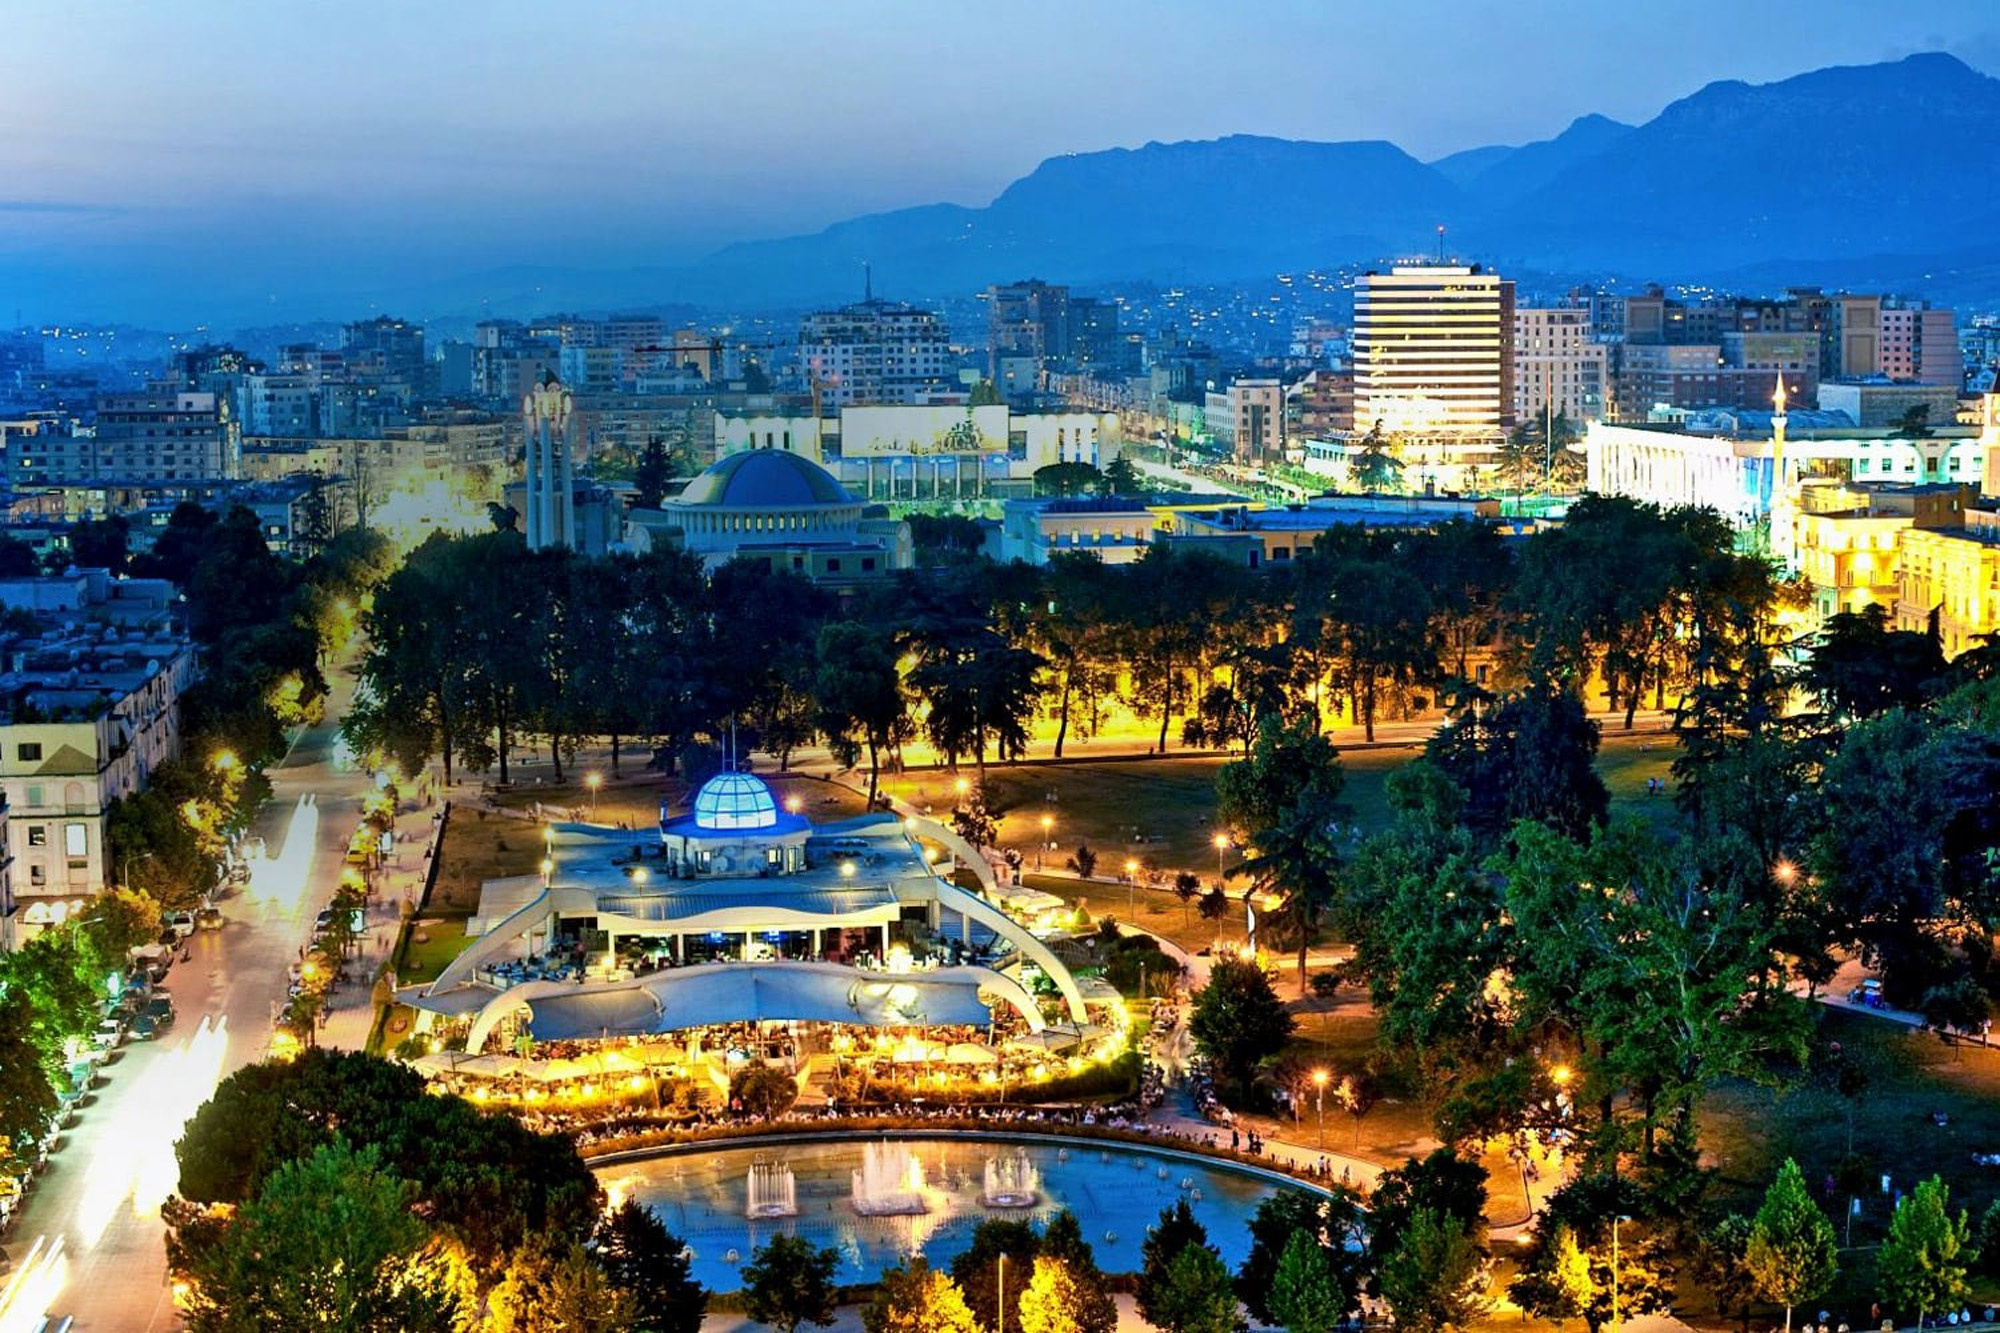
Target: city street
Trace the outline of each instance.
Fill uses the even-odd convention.
[[[45,1169],[9,1237],[8,1248],[19,1264],[40,1236],[62,1239],[61,1286],[47,1302],[48,1313],[74,1315],[77,1333],[159,1333],[179,1326],[168,1287],[159,1205],[177,1183],[172,1149],[186,1120],[227,1073],[265,1055],[275,1012],[286,996],[288,966],[310,935],[314,913],[330,896],[367,776],[334,764],[335,732],[353,693],[353,680],[337,670],[324,724],[301,733],[285,760],[271,770],[275,795],[254,826],[266,855],[252,857],[252,881],[219,900],[227,925],[192,937],[189,961],[175,963],[163,987],[174,999],[178,1021],[157,1041],[124,1045]],[[14,1312],[0,1312],[0,1330],[12,1333]]]

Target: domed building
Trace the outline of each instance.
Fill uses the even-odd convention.
[[[723,1029],[783,1031],[803,1050],[831,1050],[841,1030],[990,1032],[1003,1012],[1007,1029],[1035,1034],[1064,1023],[1080,1037],[1090,1019],[1082,986],[1052,949],[994,903],[998,889],[984,860],[952,830],[933,821],[880,812],[820,825],[778,805],[767,785],[752,774],[726,770],[701,786],[686,814],[663,813],[657,830],[630,830],[576,823],[551,825],[543,874],[487,881],[468,933],[474,940],[431,984],[404,991],[398,998],[430,1016],[469,1020],[466,1050],[475,1054],[492,1042],[622,1040],[694,1033],[697,1047]],[[984,889],[967,889],[948,876],[954,858],[974,871]]]
[[[908,525],[853,495],[825,469],[800,455],[776,449],[758,449],[724,456],[691,481],[680,495],[666,500],[657,511],[634,511],[632,545],[641,550],[667,545],[698,554],[711,569],[738,557],[764,560],[771,568],[794,570],[818,581],[839,582],[879,577],[914,564],[914,548]]]

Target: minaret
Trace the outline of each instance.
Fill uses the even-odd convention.
[[[1784,573],[1791,573],[1795,569],[1797,503],[1796,486],[1785,450],[1788,421],[1786,410],[1787,394],[1781,371],[1773,395],[1773,468],[1770,516],[1770,552]]]
[[[523,402],[527,462],[526,512],[526,542],[532,551],[554,546],[576,547],[571,446],[572,396],[553,374],[545,372],[542,382],[531,390]]]

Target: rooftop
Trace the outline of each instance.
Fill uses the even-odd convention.
[[[706,507],[779,509],[860,504],[859,500],[824,469],[804,457],[784,451],[766,449],[734,454],[718,460],[690,482],[680,495],[666,502],[668,508]]]

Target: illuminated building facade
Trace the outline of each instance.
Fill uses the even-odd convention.
[[[1513,416],[1514,284],[1477,266],[1412,265],[1364,275],[1356,281],[1353,335],[1355,429],[1364,434],[1379,423],[1385,434],[1483,451],[1496,445]]]

